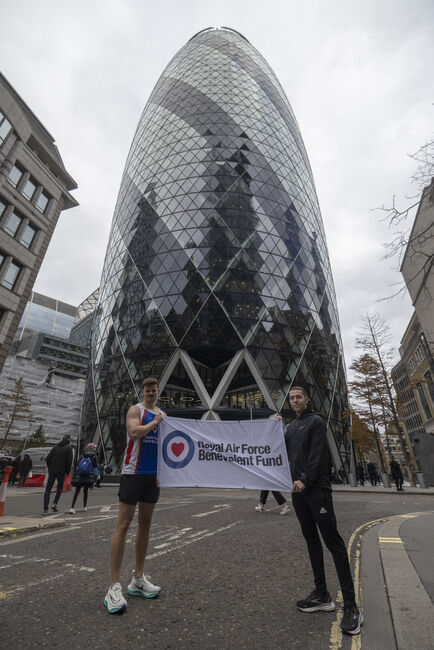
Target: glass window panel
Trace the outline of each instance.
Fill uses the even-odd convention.
[[[7,288],[12,290],[17,278],[20,271],[20,267],[15,262],[11,262],[2,281],[2,285]]]
[[[36,189],[36,186],[34,182],[30,179],[28,179],[22,191],[22,194],[29,200],[31,200],[33,196]]]
[[[12,126],[9,121],[5,118],[2,121],[0,118],[0,143],[3,143],[6,138],[11,130]]]
[[[33,241],[36,231],[32,226],[28,225],[24,230],[20,240],[20,243],[27,248],[31,248],[30,247]]]
[[[15,213],[13,211],[10,215],[8,220],[5,226],[4,225],[4,230],[13,237],[14,237],[21,222],[21,218]]]
[[[15,188],[23,174],[23,171],[19,169],[16,165],[14,165],[10,172],[8,178],[8,180]]]
[[[38,199],[36,203],[36,208],[42,213],[44,213],[48,203],[49,199],[49,197],[42,192]]]

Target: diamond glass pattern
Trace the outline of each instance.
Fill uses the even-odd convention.
[[[293,112],[279,83],[269,65],[244,37],[231,29],[205,29],[185,44],[164,70],[142,114],[128,155],[115,210],[103,272],[92,342],[92,374],[87,383],[83,422],[85,439],[100,435],[109,460],[119,463],[125,442],[124,420],[127,407],[136,399],[138,387],[145,375],[166,376],[161,402],[167,412],[192,417],[210,416],[232,419],[263,417],[275,410],[290,418],[288,395],[290,385],[303,384],[309,391],[315,408],[325,416],[334,438],[334,460],[345,457],[348,450],[342,417],[346,402],[346,385],[337,309],[323,225],[309,162]],[[236,366],[217,404],[203,403],[192,376],[196,373],[210,397],[214,394],[240,349],[245,359]]]

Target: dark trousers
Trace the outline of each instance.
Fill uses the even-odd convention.
[[[292,500],[295,512],[300,523],[303,535],[306,541],[315,582],[316,589],[323,594],[327,593],[327,589],[324,566],[323,549],[318,531],[319,530],[326,546],[332,554],[341,588],[344,601],[354,603],[355,595],[347,551],[344,542],[337,529],[337,524],[334,511],[331,491],[324,488],[314,487],[299,493],[292,493]]]
[[[57,480],[57,487],[56,494],[54,499],[53,504],[57,504],[60,498],[62,491],[64,479],[65,474],[50,473],[47,480],[46,489],[44,495],[44,510],[48,509],[51,491],[53,487],[55,481]]]
[[[403,478],[397,477],[395,479],[395,484],[398,491],[400,491],[402,490],[403,482]]]
[[[20,474],[19,485],[20,487],[24,487],[25,485],[26,480],[28,475],[28,473],[23,474],[23,473]]]
[[[75,491],[71,507],[74,508],[78,495],[82,487],[83,487],[83,506],[86,507],[88,498],[88,492],[89,486],[87,485],[77,485],[75,489]]]
[[[286,500],[284,496],[278,491],[272,491],[272,493],[278,505],[281,505],[286,502]],[[260,504],[265,505],[270,491],[268,490],[262,490],[260,494]]]

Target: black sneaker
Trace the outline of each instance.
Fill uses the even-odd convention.
[[[53,511],[54,512],[58,512],[58,509],[57,504],[53,503],[53,506],[52,504],[51,508]]]
[[[341,629],[343,633],[351,635],[356,635],[360,633],[363,622],[363,616],[355,603],[351,603],[349,604],[344,604],[344,612],[343,617],[341,623]]]
[[[334,611],[336,607],[333,601],[329,592],[324,593],[326,594],[321,594],[315,589],[306,599],[300,600],[296,603],[299,610],[303,612],[328,611]]]

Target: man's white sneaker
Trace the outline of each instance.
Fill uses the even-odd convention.
[[[87,507],[83,507],[83,512],[86,512],[87,511]]]
[[[290,513],[290,507],[288,503],[285,503],[283,506],[281,511],[280,512],[281,515],[285,515],[289,513]]]
[[[72,506],[69,510],[69,514],[75,514],[75,510]]]
[[[262,512],[263,512],[264,508],[263,504],[260,504],[255,507],[255,511]]]
[[[104,603],[107,608],[109,613],[112,614],[125,610],[127,606],[127,602],[122,593],[122,588],[120,583],[115,583],[108,591],[104,600]]]
[[[129,595],[134,596],[139,596],[147,598],[152,598],[158,596],[161,590],[161,587],[153,585],[148,578],[150,577],[143,574],[141,578],[133,578],[127,589]]]

